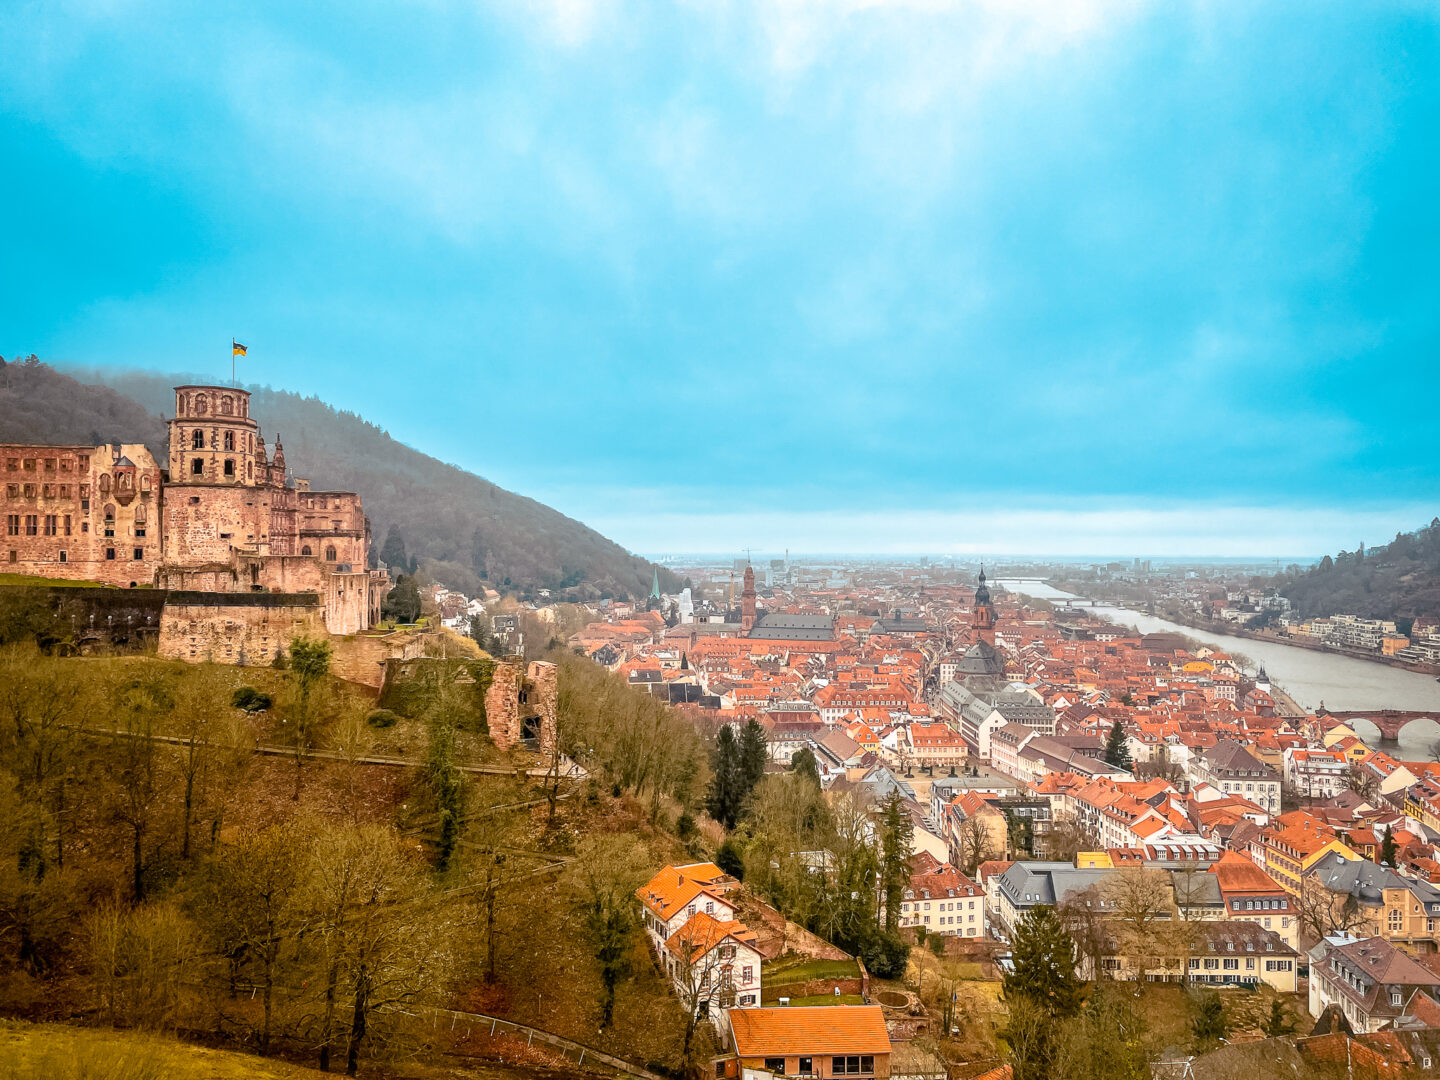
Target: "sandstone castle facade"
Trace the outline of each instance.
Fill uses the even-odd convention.
[[[369,571],[370,529],[357,493],[311,490],[308,481],[288,476],[281,444],[269,456],[259,425],[250,414],[250,392],[231,387],[185,386],[176,388],[167,467],[161,468],[144,445],[54,446],[0,445],[5,521],[0,572],[97,582],[118,587],[154,586],[168,591],[165,619],[172,632],[162,635],[162,651],[182,658],[264,663],[297,632],[355,635],[378,623],[387,578],[383,571]]]

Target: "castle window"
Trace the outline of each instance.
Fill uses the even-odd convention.
[[[27,498],[34,498],[36,494],[36,486],[32,484],[26,484],[24,487],[24,496]]]
[[[191,471],[192,475],[203,475],[204,471],[204,464],[203,459],[199,458],[192,459]]]
[[[50,458],[46,458],[44,464],[45,471],[54,472],[56,469],[56,459]]]
[[[9,562],[14,563],[18,561],[18,552],[13,549],[9,551]]]
[[[304,545],[301,550],[301,556],[313,556],[313,551],[309,545]]]
[[[235,474],[234,461],[231,459],[226,459],[224,463],[224,475],[228,477],[233,477]]]
[[[327,561],[335,561],[337,558],[337,553],[335,548],[332,546],[326,548],[326,557]]]
[[[35,459],[23,459],[23,466],[26,471],[34,471],[36,467],[36,463]]]
[[[221,410],[224,415],[233,415],[233,402],[231,397],[227,395],[222,398]]]
[[[204,439],[204,434],[202,430],[197,428],[192,432],[192,449],[198,450],[203,449],[205,444]]]
[[[195,411],[197,415],[204,415],[207,410],[207,399],[205,394],[198,394],[195,398]]]
[[[37,515],[26,515],[25,520],[25,535],[30,536],[37,536],[39,527]]]
[[[20,463],[19,459],[11,458],[7,460],[7,470],[12,471],[18,471],[20,467]]]
[[[59,553],[59,563],[65,563],[68,561],[67,556],[67,552],[62,549]]]
[[[20,493],[20,486],[15,484],[11,484],[7,486],[7,497],[14,499],[18,498]]]
[[[78,459],[78,466],[81,471],[86,471],[89,467],[89,456],[80,456]]]
[[[16,536],[20,535],[20,515],[17,514],[7,515],[7,535],[12,536]]]
[[[46,515],[44,521],[44,536],[56,536],[58,533],[58,517],[55,515]]]
[[[115,548],[106,548],[106,561],[114,561],[116,557]]]
[[[62,498],[70,498],[70,489],[69,485],[59,485],[59,496]]]
[[[139,561],[143,560],[143,548],[137,548],[139,547],[133,549],[133,558],[135,561]]]
[[[224,450],[229,451],[234,451],[235,447],[234,432],[226,431],[223,438],[224,444]]]
[[[68,536],[72,535],[72,520],[71,515],[64,515],[63,527],[65,536]]]

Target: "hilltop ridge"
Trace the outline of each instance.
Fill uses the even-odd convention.
[[[586,526],[535,500],[513,492],[397,441],[378,425],[317,399],[267,387],[252,386],[252,409],[267,433],[283,433],[287,450],[316,487],[356,491],[362,496],[378,549],[394,526],[401,531],[406,548],[437,581],[475,596],[487,587],[524,596],[544,588],[563,599],[592,600],[607,596],[645,596],[657,567]],[[196,381],[192,376],[135,372],[113,373],[75,368],[69,375],[41,361],[6,362],[0,369],[0,438],[17,442],[63,442],[144,441],[160,461],[166,460],[165,414],[173,407],[172,386]],[[658,568],[662,588],[674,591],[682,584],[669,570]]]

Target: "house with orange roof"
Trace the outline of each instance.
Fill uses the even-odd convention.
[[[717,1074],[735,1080],[749,1072],[817,1080],[843,1080],[852,1076],[861,1080],[887,1080],[891,1075],[892,1047],[882,1009],[877,1005],[802,1006],[729,1010],[726,1014],[734,1058],[718,1064]]]
[[[642,921],[657,953],[662,955],[671,937],[696,915],[703,912],[722,922],[733,920],[736,910],[726,895],[739,888],[739,882],[712,863],[698,863],[679,866],[667,866],[635,892],[642,908]]]
[[[1228,920],[1255,922],[1276,933],[1292,948],[1298,948],[1300,927],[1293,899],[1279,883],[1244,855],[1234,851],[1226,851],[1208,870],[1216,877]]]
[[[709,1019],[718,1029],[724,1022],[723,1009],[759,1007],[762,1000],[761,973],[763,957],[756,947],[757,936],[742,923],[734,920],[720,920],[702,911],[692,917],[666,941],[664,950],[660,954],[661,965],[670,979],[676,994],[687,1013]]]
[[[1265,862],[1262,868],[1293,896],[1300,896],[1303,880],[1326,855],[1336,853],[1347,859],[1359,860],[1359,855],[1341,841],[1324,822],[1302,811],[1296,811],[1282,816],[1261,833],[1261,846]]]

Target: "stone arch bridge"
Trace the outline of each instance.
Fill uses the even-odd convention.
[[[1401,730],[1415,720],[1430,720],[1440,723],[1440,710],[1422,711],[1379,710],[1341,711],[1330,711],[1322,708],[1316,714],[1327,731],[1341,723],[1349,724],[1355,720],[1366,720],[1379,729],[1382,743],[1396,743]]]

